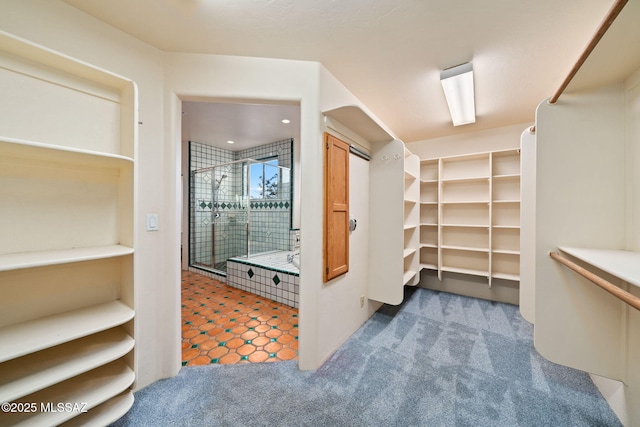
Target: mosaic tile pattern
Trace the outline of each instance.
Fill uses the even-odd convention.
[[[298,347],[298,310],[293,308],[226,285],[215,280],[192,272],[182,271],[182,366],[191,366],[213,364],[228,364],[296,360]]]

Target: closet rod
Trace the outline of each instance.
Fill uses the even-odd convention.
[[[549,104],[555,104],[570,82],[577,73],[595,47],[619,14],[628,1],[629,0],[617,0],[612,6],[584,51],[578,60],[574,65],[572,69],[561,85],[549,100]]]
[[[624,290],[595,274],[583,268],[555,252],[549,252],[550,257],[556,260],[602,288],[603,289],[638,310],[640,310],[640,298],[639,298]]]

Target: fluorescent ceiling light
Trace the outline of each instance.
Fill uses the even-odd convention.
[[[234,144],[234,141],[230,140],[228,140],[227,143],[230,144]]]
[[[461,65],[441,71],[440,77],[454,127],[475,122],[475,108],[474,93],[473,68],[471,63],[466,63]]]
[[[287,119],[283,119],[282,122],[282,123],[287,124],[291,123],[289,122],[291,121]]]

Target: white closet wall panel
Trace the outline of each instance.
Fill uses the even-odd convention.
[[[548,254],[561,246],[610,249],[624,248],[625,234],[625,143],[624,102],[622,86],[618,84],[582,94],[564,94],[561,102],[553,106],[543,101],[537,109],[536,158],[535,278],[536,282],[535,329],[535,347],[542,355],[554,362],[619,380],[622,376],[620,354],[610,348],[620,349],[623,341],[623,303],[550,258]]]

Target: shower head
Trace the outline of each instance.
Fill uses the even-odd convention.
[[[220,185],[223,179],[227,177],[227,176],[228,175],[224,174],[220,177],[221,178],[215,181],[219,184],[217,185]]]

